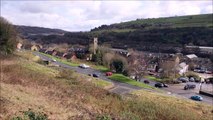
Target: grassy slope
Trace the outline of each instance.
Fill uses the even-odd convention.
[[[29,59],[27,60],[22,57],[17,58],[3,60],[2,69],[2,75],[4,79],[0,81],[1,83],[1,94],[0,98],[1,102],[1,106],[0,119],[9,119],[15,116],[19,116],[21,112],[30,109],[37,111],[43,112],[48,115],[49,119],[97,119],[98,116],[108,116],[112,118],[123,119],[128,119],[143,120],[154,119],[163,120],[168,119],[178,120],[183,119],[187,120],[192,119],[198,120],[203,119],[212,120],[211,112],[213,108],[210,106],[189,100],[182,99],[178,99],[174,97],[169,97],[162,94],[152,93],[144,91],[139,91],[135,92],[136,96],[127,97],[123,98],[117,95],[112,94],[96,86],[90,82],[85,81],[87,76],[79,76],[74,73],[70,74],[71,78],[64,78],[59,76],[58,69],[47,67],[33,62]],[[51,75],[55,73],[55,76]]]
[[[213,25],[212,21],[213,19],[212,14],[204,14],[202,15],[198,15],[180,16],[175,17],[161,18],[155,18],[145,19],[137,20],[126,22],[125,22],[114,24],[111,25],[119,26],[123,26],[124,29],[109,28],[105,30],[106,29],[102,29],[97,31],[93,31],[92,33],[98,33],[114,31],[115,32],[125,32],[134,31],[138,29],[132,29],[127,26],[135,25],[152,24],[159,24],[159,23],[163,25],[165,24],[169,24],[169,26],[160,26],[162,27],[156,26],[151,26],[144,28],[148,30],[151,29],[169,28],[174,28],[191,27],[212,27]]]
[[[142,24],[146,23],[150,24],[157,23],[168,23],[166,24],[170,23],[171,25],[171,27],[200,27],[205,26],[205,27],[209,26],[213,26],[212,20],[213,18],[212,19],[212,14],[205,14],[203,15],[199,15],[183,16],[172,17],[164,18],[160,18],[146,19],[133,21],[121,23],[120,25],[137,24]]]

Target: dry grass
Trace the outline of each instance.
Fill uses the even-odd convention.
[[[86,80],[88,76],[80,76],[74,73],[71,77],[67,78],[67,76],[58,76],[61,74],[57,70],[31,62],[30,59],[14,58],[13,59],[3,60],[1,75],[3,75],[3,79],[0,81],[1,87],[1,93],[0,100],[1,104],[0,119],[10,119],[13,117],[21,115],[23,111],[27,111],[29,108],[37,112],[43,112],[52,120],[64,120],[71,119],[75,120],[88,119],[96,120],[98,116],[103,118],[107,116],[111,118],[129,120],[146,120],[150,119],[166,120],[164,119],[178,120],[182,119],[187,120],[192,119],[196,120],[205,119],[210,120],[212,113],[211,114],[212,107],[206,105],[174,98],[163,95],[162,94],[150,93],[143,91],[136,93],[138,96],[123,97],[109,92]]]

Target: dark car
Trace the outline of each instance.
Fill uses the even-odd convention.
[[[189,81],[188,77],[181,77],[179,78],[178,79],[178,80],[184,83],[188,82]]]
[[[168,87],[168,85],[164,83],[162,83],[164,87]]]
[[[156,87],[160,88],[164,87],[164,84],[160,83],[156,83],[155,86]]]
[[[184,90],[192,89],[196,88],[196,85],[192,84],[188,84],[184,86]]]
[[[99,75],[95,74],[91,75],[94,77],[99,77]]]
[[[203,99],[201,96],[195,95],[190,97],[192,98],[190,99],[198,101],[202,101]]]
[[[174,84],[178,84],[183,83],[181,81],[177,80],[173,80],[172,83]]]
[[[147,80],[144,80],[145,85],[146,84],[147,84],[151,83]]]

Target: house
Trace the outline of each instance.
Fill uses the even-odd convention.
[[[57,53],[57,51],[55,50],[48,50],[46,53],[50,55],[51,55],[55,56]]]
[[[30,49],[33,51],[38,51],[39,49],[37,45],[32,45]]]
[[[77,58],[74,52],[70,53],[67,53],[63,55],[63,57],[69,60],[73,60],[77,59]]]
[[[36,45],[33,45],[29,48],[33,51],[37,51],[41,49],[42,49],[42,45],[38,44],[34,44]]]
[[[17,50],[20,50],[22,47],[22,43],[19,42],[17,45]]]
[[[187,58],[191,60],[195,58],[196,58],[198,57],[194,54],[193,54],[186,55]]]
[[[188,65],[184,62],[183,62],[179,64],[177,68],[179,74],[182,75],[184,75],[187,71],[188,73],[188,69],[189,65]]]
[[[47,53],[48,49],[44,48],[43,48],[39,50],[39,52],[46,53]]]
[[[67,53],[59,52],[59,51],[54,55],[59,58],[64,58],[64,57],[66,54]]]

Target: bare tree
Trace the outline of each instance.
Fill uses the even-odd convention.
[[[151,59],[148,55],[145,55],[145,54],[141,52],[139,53],[134,51],[134,53],[133,51],[129,57],[128,56],[128,61],[129,65],[128,68],[129,74],[134,74],[136,78],[136,80],[141,79],[143,75],[145,75],[147,72],[148,65]]]

